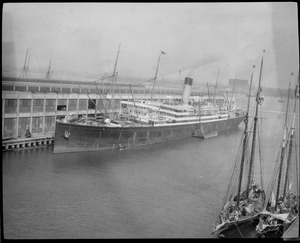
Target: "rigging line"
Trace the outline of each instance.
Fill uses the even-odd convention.
[[[95,109],[97,109],[97,107],[94,101],[93,101],[85,90],[86,89],[82,88],[79,84],[79,86],[86,94],[91,102],[95,105]]]
[[[232,173],[230,178],[229,181],[227,188],[226,195],[228,196],[230,191],[234,175],[236,174],[234,173]],[[238,160],[238,155],[236,159],[236,160],[232,168],[232,171],[235,171],[237,166]],[[227,198],[225,195],[222,207],[223,208],[227,200]],[[242,137],[238,151],[240,151],[241,145],[242,145],[242,141],[243,137]]]
[[[254,122],[253,121],[249,130],[249,133],[253,133]],[[250,150],[249,146],[247,146],[247,155],[249,156],[250,153],[251,155],[251,148]],[[248,167],[248,173],[249,171],[250,163],[250,159],[249,157],[247,161]],[[247,145],[250,143],[250,136],[248,136],[248,140]],[[251,175],[250,178],[250,180],[253,180],[253,175]],[[253,136],[251,139],[252,139],[251,141],[253,140]],[[247,186],[246,189],[248,186],[247,184]]]
[[[275,161],[276,163],[273,169],[272,176],[270,180],[269,185],[267,191],[268,198],[270,198],[273,190],[275,190],[276,186],[275,183],[277,179],[277,177],[279,173],[280,156],[281,154],[280,149],[282,146],[282,140],[279,146],[277,157]]]
[[[299,145],[297,143],[299,140],[299,136],[300,120],[298,115],[296,131],[299,131],[295,133],[295,160],[296,172],[300,171],[299,170],[299,160],[298,156],[299,152]],[[299,174],[296,174],[296,187],[298,193],[300,188],[299,179]],[[299,102],[298,100],[297,105],[298,105],[297,109],[299,112]],[[298,196],[298,206],[299,204],[299,194]],[[296,99],[299,99],[299,97],[296,97]],[[299,87],[298,88],[299,90]]]
[[[275,161],[276,162],[278,163],[276,165],[275,163],[275,165],[271,174],[272,175],[269,181],[268,186],[266,192],[266,196],[269,200],[271,197],[272,192],[274,189],[274,187],[277,175],[279,168],[278,164],[279,164],[279,160],[280,152],[278,152],[277,157]],[[265,202],[265,206],[266,204],[268,202]]]
[[[295,155],[296,159],[295,157],[295,162],[296,172],[300,171],[299,170],[299,162],[298,158],[297,145],[297,139],[295,139],[295,148],[296,146],[295,151],[296,151]],[[296,175],[296,188],[298,193],[299,191],[299,185],[300,187],[299,182],[299,176],[297,172]]]
[[[244,237],[242,233],[241,233],[236,223],[234,223],[239,232],[242,237],[243,239]]]
[[[94,83],[98,92],[98,95],[102,103],[103,108],[104,106],[104,100],[101,93],[100,92],[96,83],[96,81],[94,81]],[[100,112],[102,112],[101,109]]]
[[[260,135],[262,132],[262,123],[260,127],[260,125],[258,125],[259,129],[257,130],[261,132],[258,132],[258,138],[259,154],[260,168],[261,186],[262,190],[264,187],[263,178],[262,174],[263,176],[263,168],[262,159],[261,146],[261,142]]]

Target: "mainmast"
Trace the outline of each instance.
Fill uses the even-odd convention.
[[[243,147],[242,151],[241,164],[239,178],[238,190],[237,197],[237,201],[236,206],[238,209],[240,201],[240,197],[242,181],[243,171],[244,165],[245,155],[247,144],[249,134],[248,129],[249,108],[250,102],[250,97],[252,84],[253,78],[253,69],[256,67],[253,65],[250,82],[249,93],[248,100],[247,111],[245,117],[244,123],[245,123],[244,133],[243,142]]]
[[[278,205],[279,195],[280,189],[281,177],[283,162],[285,154],[287,142],[287,138],[286,138],[288,131],[287,117],[288,113],[289,100],[290,94],[290,90],[291,82],[289,82],[288,96],[286,112],[285,116],[284,129],[283,134],[283,138],[281,152],[279,169],[278,180],[276,193],[275,202],[275,210],[276,210]]]
[[[253,163],[255,152],[256,134],[257,127],[258,113],[258,105],[261,104],[262,100],[261,99],[261,80],[263,65],[263,56],[262,56],[260,68],[259,82],[258,86],[258,90],[256,96],[256,107],[254,121],[253,134],[251,151],[249,167],[249,172],[247,184],[247,189],[246,187],[247,193],[247,198],[249,194],[249,189],[251,181],[252,174],[253,168]],[[266,50],[263,50],[263,54],[265,51]]]
[[[120,50],[121,42],[119,45],[116,59],[113,72],[112,76],[111,89],[110,87],[111,99],[111,103],[110,101],[109,105],[113,112],[114,108],[114,94],[116,79],[118,72],[116,72],[118,59]],[[110,116],[111,118],[111,115]]]
[[[294,136],[295,126],[296,111],[297,97],[297,93],[300,92],[296,89],[299,89],[299,85],[297,84],[296,83],[295,94],[295,99],[293,111],[293,118],[290,132],[289,141],[289,148],[288,152],[287,165],[285,179],[283,190],[283,197],[285,197],[287,186],[288,179],[290,166],[291,157],[292,153]],[[298,83],[299,81],[299,73],[298,75]],[[294,73],[290,74],[293,75],[293,74]]]
[[[152,101],[154,89],[156,83],[158,71],[160,60],[160,58],[162,54],[166,55],[166,53],[162,51],[161,51],[158,58],[158,61],[156,69],[155,75],[153,79],[153,84],[151,92],[150,100]]]

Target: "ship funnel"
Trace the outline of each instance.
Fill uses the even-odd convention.
[[[188,104],[189,99],[191,91],[191,90],[193,79],[188,77],[185,77],[184,83],[184,87],[182,96],[183,104],[186,105]]]

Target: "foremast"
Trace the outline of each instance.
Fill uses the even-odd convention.
[[[275,211],[276,211],[278,204],[280,189],[281,178],[283,163],[285,155],[287,144],[287,138],[288,128],[287,119],[289,103],[290,93],[290,89],[291,83],[289,83],[288,96],[286,112],[285,117],[283,133],[282,146],[281,145],[280,161],[279,170],[277,187],[275,199]]]
[[[260,68],[259,81],[258,88],[256,96],[256,106],[254,119],[253,134],[251,150],[249,166],[249,171],[246,190],[247,199],[249,196],[249,190],[252,177],[253,168],[254,164],[253,164],[255,152],[256,138],[257,123],[258,117],[258,106],[261,105],[262,101],[261,92],[262,91],[261,86],[261,81],[263,65],[263,55],[262,56]],[[265,50],[263,50],[263,54],[265,53]]]
[[[287,165],[285,178],[283,190],[283,197],[285,197],[286,193],[287,186],[289,174],[290,165],[292,152],[294,144],[293,144],[295,128],[296,110],[297,99],[298,99],[297,95],[299,95],[299,72],[298,75],[298,84],[296,84],[295,91],[295,100],[293,109],[293,113],[292,124],[290,129],[289,142],[288,156],[287,161]],[[293,75],[293,73],[290,74]]]
[[[111,92],[112,98],[110,103],[109,104],[112,112],[113,114],[114,106],[114,95],[116,83],[118,73],[117,70],[117,66],[119,55],[121,44],[121,42],[119,45],[116,59],[113,72],[112,77]]]
[[[238,187],[237,200],[236,207],[239,208],[240,199],[242,180],[243,172],[245,157],[245,153],[246,151],[249,134],[248,127],[249,109],[250,103],[250,97],[252,84],[253,78],[253,69],[256,67],[253,65],[250,82],[249,93],[248,100],[247,109],[244,122],[245,124],[243,141],[243,145],[241,161],[239,178]]]
[[[152,101],[153,99],[154,88],[155,88],[157,77],[159,67],[161,55],[164,54],[162,55],[166,55],[166,53],[162,51],[161,51],[159,55],[156,69],[155,75],[153,79],[153,84],[151,92],[150,100]]]

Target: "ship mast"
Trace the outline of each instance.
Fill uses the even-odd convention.
[[[287,165],[285,179],[283,190],[283,197],[285,197],[287,185],[289,173],[289,170],[291,158],[293,146],[294,135],[295,127],[296,109],[297,99],[297,95],[299,87],[299,84],[296,84],[295,93],[295,99],[293,111],[293,118],[292,122],[290,135],[289,138],[289,148],[288,152]],[[298,75],[298,83],[299,81],[299,73]],[[291,75],[293,75],[292,73]]]
[[[158,71],[160,60],[162,54],[166,55],[166,53],[162,51],[161,51],[158,58],[158,61],[156,69],[155,75],[153,79],[153,84],[151,92],[150,100],[152,101],[154,89],[156,83]]]
[[[256,107],[254,121],[253,134],[251,151],[249,167],[249,172],[246,191],[247,199],[249,194],[249,189],[251,181],[252,174],[253,168],[253,163],[255,152],[256,133],[257,128],[258,112],[258,105],[261,104],[261,80],[263,65],[263,56],[262,56],[260,68],[259,82],[258,86],[258,90],[256,96]],[[266,50],[263,50],[263,54],[265,51]]]
[[[256,67],[253,65],[250,82],[249,93],[248,100],[247,111],[245,117],[244,124],[245,122],[244,134],[243,143],[243,147],[241,161],[241,165],[240,170],[238,187],[237,200],[236,207],[239,208],[240,198],[241,189],[242,181],[243,170],[244,166],[245,154],[249,134],[248,129],[249,108],[250,102],[250,97],[252,84],[253,78],[253,69]]]
[[[209,88],[209,84],[207,82],[207,86],[208,96],[208,102],[210,102],[210,95]]]
[[[117,71],[116,73],[118,59],[120,50],[121,42],[119,45],[116,59],[113,72],[112,77],[112,84],[111,88],[112,87],[110,91],[112,95],[112,99],[110,103],[110,108],[112,109],[112,113],[114,109],[114,96],[116,81],[118,73]]]
[[[237,77],[237,73],[236,75],[234,85],[231,96],[230,104],[229,108],[231,111],[231,107],[233,98],[233,94],[235,90],[236,83]],[[229,110],[228,109],[228,111],[229,111]]]
[[[29,64],[30,58],[30,54],[29,52],[28,59],[28,60],[26,68],[26,76],[27,78],[27,74],[29,70]]]
[[[29,61],[28,58],[28,47],[27,49],[25,59],[23,68],[22,72],[22,76],[23,78],[27,76],[28,66]]]
[[[280,187],[282,170],[283,162],[286,150],[287,141],[286,137],[288,132],[288,128],[287,119],[289,103],[290,91],[291,82],[289,82],[288,96],[286,112],[285,117],[284,127],[282,145],[281,152],[279,169],[278,180],[277,188],[276,192],[275,203],[275,210],[277,209],[279,197]]]
[[[199,111],[199,129],[200,135],[202,132],[204,136],[201,120],[201,102],[199,98],[199,105],[198,103]]]
[[[216,89],[217,91],[218,80],[219,78],[220,68],[219,68],[217,76],[216,83],[214,88],[215,90],[214,89],[215,93],[214,91],[213,105],[215,105],[216,93],[217,93]]]
[[[51,72],[51,64],[52,58],[50,58],[50,60],[48,70],[45,76],[46,79],[50,79],[53,72],[52,70]]]

